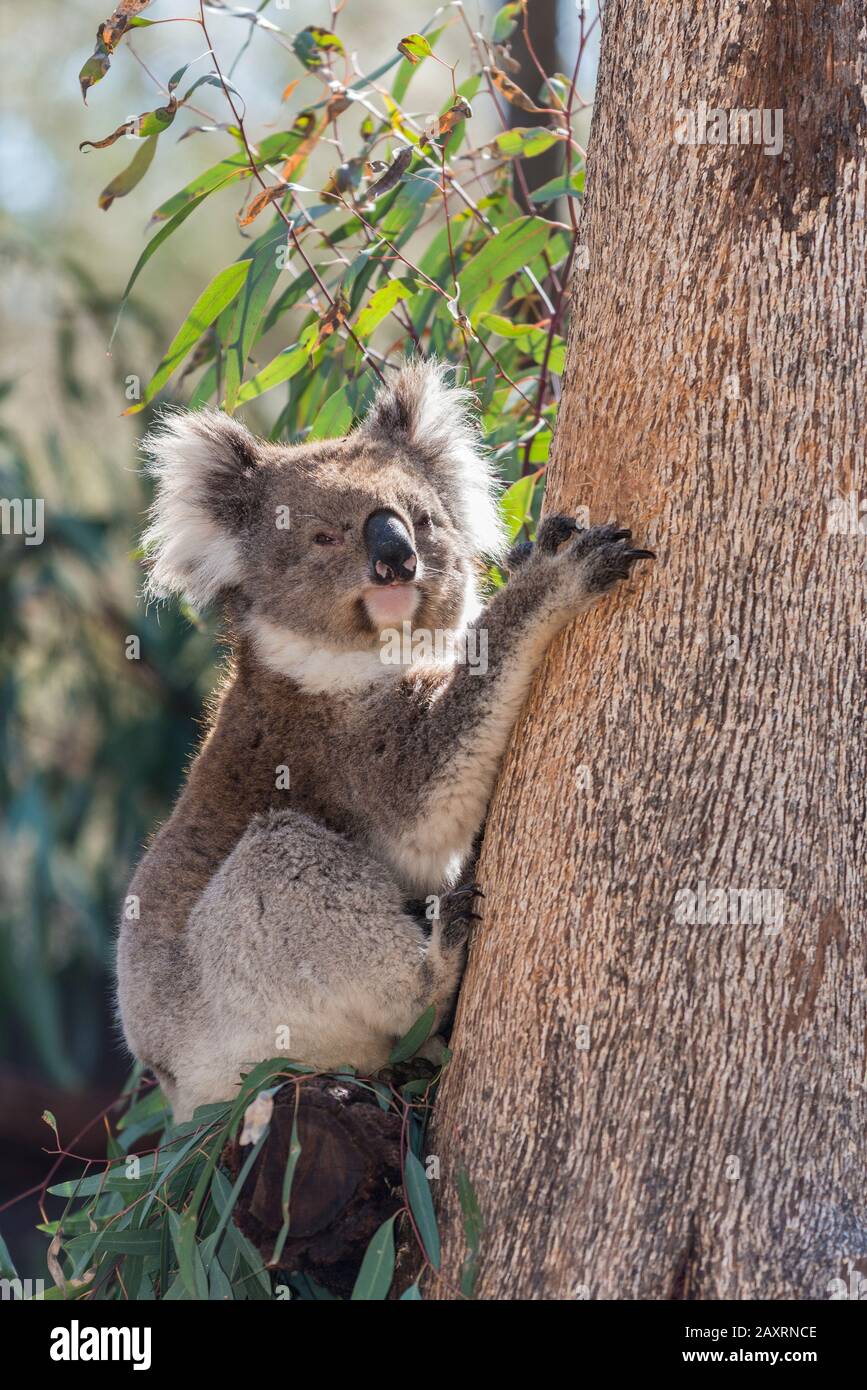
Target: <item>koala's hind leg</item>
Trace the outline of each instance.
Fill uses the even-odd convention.
[[[282,812],[256,818],[192,909],[184,940],[196,981],[196,998],[190,1001],[190,1026],[181,1055],[174,1059],[178,1086],[177,1113],[190,1114],[195,1105],[229,1096],[249,1065],[273,1056],[287,1056],[327,1071],[347,1062],[366,1074],[383,1067],[395,1042],[432,1002],[437,1008],[436,1023],[446,1014],[456,991],[464,956],[462,942],[432,934],[403,908],[402,892],[386,868],[362,849],[299,812]]]

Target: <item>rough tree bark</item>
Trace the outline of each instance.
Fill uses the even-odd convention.
[[[490,815],[479,877],[487,895],[460,1001],[451,1064],[439,1098],[430,1150],[440,1156],[445,1282],[427,1279],[426,1297],[450,1297],[465,1250],[455,1179],[464,1165],[476,1189],[485,1224],[477,1286],[479,1298],[821,1298],[855,1288],[867,1265],[865,1186],[865,884],[864,596],[867,502],[864,456],[867,359],[865,12],[860,0],[637,4],[608,0],[582,233],[590,266],[578,271],[562,406],[546,501],[549,511],[589,506],[593,522],[617,515],[660,552],[657,565],[560,639],[540,673],[507,758]],[[783,110],[784,146],[778,157],[754,145],[681,145],[674,139],[679,107],[697,112],[707,107]],[[701,887],[724,890],[728,926],[679,923],[678,910]],[[779,931],[755,902],[729,895],[763,889],[780,895]],[[713,921],[718,898],[697,910]]]

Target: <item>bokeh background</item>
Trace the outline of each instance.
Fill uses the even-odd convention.
[[[111,352],[105,352],[124,285],[142,247],[149,212],[219,156],[208,136],[166,134],[145,182],[105,213],[97,207],[98,193],[134,152],[125,138],[107,151],[78,152],[79,142],[101,137],[132,115],[161,103],[148,69],[161,75],[193,59],[206,71],[201,32],[191,24],[154,26],[123,40],[105,80],[82,102],[77,75],[111,6],[103,0],[40,0],[26,6],[4,6],[0,22],[6,60],[0,116],[0,498],[45,498],[45,542],[27,547],[19,536],[0,536],[0,799],[0,1205],[41,1181],[55,1140],[41,1113],[52,1111],[64,1143],[83,1155],[105,1153],[100,1124],[70,1142],[111,1101],[129,1066],[111,1017],[114,923],[133,863],[156,824],[166,816],[199,735],[203,702],[214,683],[220,655],[212,630],[171,607],[143,609],[136,546],[149,493],[136,454],[149,413],[122,420],[128,375],[146,380],[203,282],[238,254],[237,188],[218,193],[181,228],[139,280]],[[250,42],[248,23],[214,11],[207,14],[212,40],[247,103],[247,127],[258,135],[286,127],[280,93],[303,70],[277,43]],[[366,72],[392,54],[401,37],[426,25],[437,10],[431,0],[349,0],[339,17],[339,32]],[[572,71],[579,19],[575,0],[530,0],[531,26],[539,55],[550,70]],[[0,1225],[22,1273],[38,1276],[46,1258],[32,1199],[7,1208]],[[264,11],[288,33],[331,20],[326,0],[275,1]],[[428,62],[413,89],[413,111],[434,113],[448,95],[448,74]],[[455,23],[436,50],[465,79],[473,69],[465,34]],[[226,120],[221,93],[205,86],[195,96],[203,119]],[[599,34],[598,26],[582,63],[581,91],[592,93]],[[191,0],[158,0],[148,16],[194,14]],[[466,13],[476,26],[500,7],[467,0]],[[475,107],[481,141],[494,117],[481,97]],[[141,659],[128,661],[126,638],[134,633],[141,640]]]

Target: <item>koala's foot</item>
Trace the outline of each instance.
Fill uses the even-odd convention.
[[[579,532],[565,554],[570,560],[579,562],[582,566],[587,592],[591,594],[601,594],[629,576],[633,565],[640,559],[655,559],[655,554],[651,550],[631,547],[632,531],[611,524],[595,527]]]
[[[457,887],[442,895],[440,903],[440,917],[443,939],[449,945],[461,945],[466,939],[473,921],[482,921],[481,914],[472,910],[475,899],[484,895],[478,884],[471,882]]]

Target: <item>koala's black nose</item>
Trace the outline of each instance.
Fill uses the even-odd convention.
[[[408,531],[397,514],[385,508],[371,514],[365,525],[364,536],[370,563],[370,575],[374,582],[384,584],[411,581],[415,576],[417,565],[417,557]]]

